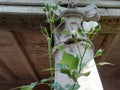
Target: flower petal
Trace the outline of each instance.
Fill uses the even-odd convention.
[[[91,31],[89,30],[96,28],[94,27],[98,26],[98,22],[94,21],[90,21],[88,22],[84,21],[83,24],[83,29],[86,31]]]

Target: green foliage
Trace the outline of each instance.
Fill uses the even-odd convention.
[[[62,17],[60,23],[64,23],[65,21],[64,17]]]
[[[96,64],[100,66],[107,65],[114,65],[114,64],[107,62],[100,62]]]
[[[82,76],[89,76],[90,72],[91,71],[85,73],[81,73],[80,72],[79,77]]]
[[[79,58],[74,56],[75,55],[65,52],[64,52],[62,56],[62,61],[61,59],[60,64],[66,65],[69,69],[73,70],[77,69],[78,64],[79,60]]]
[[[67,90],[77,90],[81,87],[80,86],[79,84],[74,84],[72,85],[69,84],[65,85],[65,87]],[[74,88],[75,89],[73,89],[73,88]]]
[[[64,46],[62,45],[57,45],[55,48],[59,50],[63,50],[64,48]]]
[[[84,33],[83,31],[85,31],[79,27],[78,28],[78,32],[81,37]]]
[[[100,50],[97,50],[96,55],[95,53],[94,57],[98,57],[102,55],[103,54],[103,50],[102,49],[98,49]]]
[[[70,35],[72,34],[68,31],[66,29],[65,31],[64,29],[61,33],[61,34]]]
[[[56,82],[52,84],[52,87],[57,90],[66,90],[57,82]]]
[[[34,88],[37,84],[39,82],[35,82],[33,83],[32,83],[28,86],[32,89],[34,89]]]
[[[80,87],[80,85],[78,84],[76,84],[71,87],[74,87],[74,90],[78,90]],[[73,90],[72,88],[71,90]]]
[[[54,72],[54,68],[48,68],[41,71],[49,71],[53,70]]]
[[[40,83],[41,84],[43,84],[47,82],[52,80],[53,82],[54,78],[53,77],[49,77],[49,78],[42,79]]]
[[[32,89],[28,84],[27,86],[23,86],[19,89],[22,90],[32,90]]]
[[[78,77],[84,76],[88,76],[90,73],[90,71],[83,73],[82,74],[82,69],[87,65],[87,61],[86,63],[83,63],[83,59],[86,52],[89,47],[91,46],[89,42],[91,39],[92,41],[94,37],[100,29],[101,28],[100,25],[99,25],[95,27],[90,29],[91,30],[86,32],[86,31],[79,27],[77,31],[71,31],[71,32],[67,30],[64,30],[60,33],[66,35],[71,35],[73,40],[77,45],[77,49],[79,50],[78,41],[77,34],[78,33],[80,35],[82,43],[84,45],[84,49],[83,53],[81,53],[80,50],[78,54],[74,55],[68,52],[64,51],[62,56],[62,60],[58,63],[56,64],[55,68],[57,69],[53,68],[52,62],[53,64],[52,57],[53,53],[57,50],[64,50],[64,46],[62,45],[55,46],[52,50],[52,41],[53,35],[56,31],[65,21],[64,17],[63,16],[60,20],[60,24],[55,28],[53,27],[55,22],[57,19],[55,18],[56,14],[57,9],[58,11],[58,7],[57,5],[53,5],[45,4],[45,7],[43,9],[46,14],[48,25],[49,23],[49,30],[46,28],[41,26],[41,29],[43,33],[47,40],[48,47],[49,63],[49,68],[41,71],[49,71],[50,73],[50,77],[45,79],[43,79],[39,82],[35,82],[30,84],[31,85],[26,85],[12,89],[10,90],[14,90],[20,88],[20,90],[33,90],[35,86],[43,84],[48,84],[46,85],[50,86],[50,90],[56,89],[57,90],[76,90],[80,88],[80,86],[77,81]],[[54,82],[53,84],[54,79],[53,75],[55,70],[58,71],[58,70],[62,73],[67,75],[67,76],[73,80],[73,85],[68,84],[63,87],[57,82]],[[103,54],[103,50],[99,49],[96,53],[94,57],[98,57],[102,55]],[[108,65],[113,65],[113,64],[106,62],[99,62],[101,63],[96,64],[101,66],[103,65],[110,64]],[[84,36],[87,36],[86,41],[82,40],[83,35]]]

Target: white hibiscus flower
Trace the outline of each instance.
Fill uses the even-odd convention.
[[[83,29],[87,32],[88,32],[92,29],[93,30],[95,30],[95,27],[99,25],[98,22],[94,21],[88,21],[90,22],[84,21],[83,24]]]

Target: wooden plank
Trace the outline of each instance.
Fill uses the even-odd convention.
[[[74,0],[72,1],[78,4],[76,5],[80,6],[79,7],[88,5],[92,3],[93,4],[97,5],[97,7],[108,8],[120,8],[120,1],[109,1],[95,0]],[[68,0],[56,0],[58,4],[60,2],[62,4],[68,4]],[[71,1],[73,0],[71,0],[69,0]]]
[[[40,5],[38,6],[43,5],[46,3],[51,3],[55,1],[56,0],[0,0],[0,4],[7,5]]]
[[[99,22],[101,26],[101,30],[100,33],[107,33],[105,34],[112,33],[110,34],[115,33],[113,34],[117,33],[115,34],[120,33],[120,17],[106,17],[102,16]]]
[[[49,72],[40,72],[43,70],[47,68],[49,68],[49,63],[47,63],[49,60],[47,56],[48,56],[47,51],[47,47],[46,40],[42,34],[40,33],[38,32],[40,31],[31,31],[29,32],[23,31],[19,32],[15,32],[14,34],[17,40],[20,44],[20,45],[23,49],[30,61],[35,71],[39,78],[44,78],[49,77]]]
[[[39,26],[44,24],[44,26],[47,26],[45,19],[46,21],[46,19],[38,15],[32,15],[34,16],[30,15],[3,15],[3,18],[0,23],[0,30],[7,31],[5,30],[12,31],[35,31],[40,30],[40,27]],[[99,33],[105,34],[112,33],[110,34],[115,33],[120,33],[120,17],[110,17],[102,16],[99,22],[101,26],[102,27],[100,32]]]
[[[12,37],[16,39],[13,39],[16,41],[16,45],[15,48],[19,54],[21,57],[22,55],[21,59],[25,67],[30,75],[31,75],[34,80],[38,80],[38,78],[34,70],[31,65],[29,59],[28,61],[29,57],[28,59],[27,57],[22,49],[17,41],[17,40],[14,36]]]
[[[118,43],[120,36],[120,34],[114,34],[112,35],[108,35],[108,36],[104,42],[103,44],[104,54],[102,55],[100,59],[101,61],[105,61],[110,54],[115,45]]]
[[[27,6],[11,6],[3,5],[5,6],[0,6],[0,13],[5,14],[30,14],[35,15],[33,14],[38,15],[45,15],[44,11],[43,13],[43,8],[41,7]]]
[[[0,73],[8,82],[15,83],[17,80],[16,76],[4,65],[5,64],[0,61]]]
[[[44,5],[45,1],[47,3],[54,3],[55,2],[59,4],[68,4],[68,0],[0,0],[0,4],[9,5]],[[116,8],[120,8],[120,1],[103,1],[99,0],[101,1],[96,0],[98,1],[92,0],[75,0],[74,3],[75,1],[78,5],[79,6],[85,6],[91,3],[95,4],[99,7]]]
[[[38,79],[33,69],[25,55],[23,53],[17,42],[11,32],[7,31],[0,31],[0,39],[1,37],[0,42],[0,56],[1,60],[10,70],[10,71],[14,73],[16,77],[20,80],[27,79],[34,80],[38,80]]]
[[[22,14],[23,16],[23,14],[38,15],[45,15],[44,10],[43,12],[43,7],[31,6],[11,6],[3,5],[5,6],[0,5],[0,13],[3,14]],[[120,16],[120,9],[109,9],[99,8],[99,10],[98,10],[101,16],[113,16],[117,17]],[[84,9],[82,7],[78,9]]]

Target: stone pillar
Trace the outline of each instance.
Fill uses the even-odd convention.
[[[78,26],[82,28],[82,22],[84,21],[88,21],[92,20],[97,21],[99,20],[99,14],[97,12],[97,7],[94,5],[89,5],[81,10],[75,6],[70,4],[68,8],[63,8],[59,7],[60,16],[65,18],[65,23],[55,32],[54,37],[54,45],[63,45],[65,47],[64,50],[60,51],[56,51],[55,54],[54,59],[55,57],[55,64],[59,63],[62,58],[62,55],[64,51],[65,51],[72,54],[78,54],[79,50],[83,55],[84,49],[83,42],[86,42],[86,35],[83,35],[82,37],[77,34],[77,39],[79,48],[78,50],[77,45],[76,43],[72,41],[72,35],[68,35],[62,34],[61,33],[64,29],[70,31],[68,32],[76,31],[78,28]],[[87,69],[83,70],[83,72],[87,71],[91,71],[90,75],[88,77],[84,77],[84,76],[78,78],[78,81],[80,85],[81,86],[79,90],[103,90],[102,84],[97,70],[93,56],[94,56],[93,46],[91,42],[90,45],[92,46],[88,48],[85,55],[83,59],[83,62],[88,62],[89,59],[90,61],[87,66]],[[69,77],[64,74],[63,74],[58,71],[56,72],[55,73],[55,82],[59,82],[62,86],[65,86],[67,84],[73,84],[73,82]],[[82,41],[81,42],[81,37],[84,40]]]

